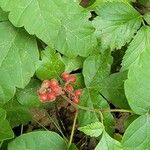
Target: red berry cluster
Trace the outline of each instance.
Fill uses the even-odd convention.
[[[46,102],[51,101],[51,102],[56,100],[56,97],[61,95],[62,93],[63,95],[63,91],[62,88],[59,84],[57,80],[53,79],[49,80],[44,80],[41,86],[41,87],[38,92],[38,95],[41,102]]]
[[[81,91],[80,89],[76,90],[74,90],[73,85],[76,81],[76,76],[74,74],[70,74],[66,72],[64,72],[61,77],[62,77],[63,82],[64,80],[64,84],[65,85],[61,86],[56,79],[46,80],[44,80],[39,90],[38,91],[38,95],[41,102],[50,102],[55,101],[57,97],[63,94],[66,94],[70,100],[71,99],[74,103],[78,104],[79,102],[80,97],[81,95]]]
[[[81,94],[81,89],[75,90],[74,89],[72,85],[72,83],[75,83],[76,81],[76,76],[72,74],[66,73],[66,72],[62,74],[62,78],[65,82],[64,90],[69,98],[75,103],[78,104],[79,102],[79,101]]]

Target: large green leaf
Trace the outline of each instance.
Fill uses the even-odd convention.
[[[100,136],[104,129],[104,127],[102,123],[100,122],[94,122],[96,123],[92,123],[87,125],[83,127],[78,128],[78,130],[82,131],[83,132],[87,135],[91,136],[92,137],[96,137]]]
[[[10,23],[6,21],[7,22],[0,22],[0,104],[3,103],[7,102],[8,100],[14,96],[15,90],[16,87],[20,88],[24,88],[30,80],[30,79],[33,75],[36,69],[36,65],[39,56],[37,47],[35,39],[31,36],[30,36],[22,29],[18,30],[13,27]]]
[[[32,120],[32,117],[30,112],[28,108],[20,104],[16,99],[17,98],[14,98],[12,99],[3,106],[4,110],[5,109],[7,113],[7,119],[9,122],[12,128],[13,128],[22,124],[24,124],[24,125],[28,123],[28,122]]]
[[[134,150],[132,149],[139,150],[148,150],[150,147],[150,141],[149,143],[150,139],[150,115],[148,114],[141,116],[133,122],[130,125],[127,129],[125,133],[124,134],[122,141],[122,143],[124,150]]]
[[[59,53],[57,53],[52,49],[48,47],[47,46],[46,50],[42,51],[41,55],[42,59],[40,62],[39,66],[36,72],[37,77],[42,80],[47,79],[58,78],[58,80],[60,76],[65,69],[65,66]]]
[[[51,47],[56,48],[60,52],[66,55],[71,57],[79,55],[82,56],[87,56],[93,49],[96,43],[96,39],[93,33],[95,29],[92,27],[91,22],[87,19],[90,17],[90,13],[86,10],[85,10],[79,5],[77,1],[69,0],[43,0],[41,1],[37,0],[31,1],[33,0],[1,0],[0,5],[4,11],[10,11],[9,17],[10,21],[17,27],[21,27],[24,26],[27,31],[31,34],[35,34],[39,38]]]
[[[21,104],[28,107],[39,107],[41,104],[39,100],[37,92],[41,84],[38,80],[34,79],[32,79],[28,85],[23,89],[18,89],[17,93],[16,94],[17,99],[19,102]]]
[[[104,131],[102,137],[100,141],[96,147],[95,150],[102,150],[100,149],[105,150],[123,150],[121,144],[121,143],[114,139],[110,137],[106,131]]]
[[[85,82],[86,87],[94,88],[95,89],[101,89],[101,84],[104,79],[109,75],[112,61],[112,58],[109,53],[105,53],[105,54],[89,56],[85,61],[83,65],[83,74]]]
[[[127,102],[127,100],[125,96],[124,89],[124,82],[127,78],[127,72],[118,72],[120,73],[116,73],[112,74],[105,79],[102,83],[102,88],[101,92],[103,96],[107,98],[111,103],[117,107],[124,108],[129,108],[129,106]]]
[[[128,78],[125,82],[125,93],[129,103],[129,104],[134,112],[135,111],[138,114],[143,114],[149,111],[150,107],[150,98],[149,100],[150,95],[149,90],[150,92],[150,80],[149,76],[150,72],[149,70],[150,60],[150,48],[149,50],[150,44],[150,36],[149,38],[150,32],[150,27],[146,26],[144,26],[137,34],[135,38],[131,43],[128,49],[124,58],[123,65],[123,69],[125,69],[129,68],[128,77]]]
[[[10,125],[9,124],[8,120],[6,118],[6,111],[0,108],[0,141],[2,141],[13,138],[14,136],[14,134],[12,130]]]
[[[96,28],[96,32],[97,36],[100,40],[102,49],[112,48],[110,49],[112,50],[116,48],[118,49],[120,48],[130,41],[134,35],[137,31],[141,24],[141,17],[139,13],[128,3],[120,2],[107,2],[100,5],[96,8],[96,12],[99,16],[94,20],[94,25]]]
[[[67,146],[65,142],[59,135],[54,132],[48,131],[35,131],[37,132],[33,132],[25,134],[24,134],[18,137],[8,145],[8,150],[28,150],[26,149],[35,150],[67,150]]]

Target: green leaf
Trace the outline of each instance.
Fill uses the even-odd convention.
[[[109,53],[105,53],[105,54],[89,56],[85,61],[83,65],[83,74],[85,82],[86,87],[94,88],[95,89],[99,89],[103,88],[101,86],[101,82],[109,75],[112,61],[112,58]]]
[[[117,107],[124,108],[129,108],[129,106],[127,100],[125,96],[124,89],[124,82],[127,78],[127,72],[118,72],[120,73],[116,73],[112,74],[105,79],[102,83],[102,90],[100,91],[103,96],[107,98],[111,103]]]
[[[108,109],[106,110],[110,109],[108,104],[99,93],[99,92],[93,89],[89,89],[88,88],[84,89],[83,93],[80,99],[80,105],[86,107],[88,107],[90,109]],[[81,127],[83,127],[89,124],[94,123],[99,121],[100,117],[100,113],[92,112],[91,111],[79,110],[80,112],[78,116],[78,120],[80,128]],[[107,112],[105,113],[103,113],[104,123],[106,130],[109,131],[110,134],[112,134],[114,127],[113,128],[114,124],[114,119],[111,113]]]
[[[0,141],[2,141],[13,138],[14,136],[14,134],[9,124],[8,120],[6,120],[6,111],[0,108]]]
[[[42,61],[41,60],[38,68],[36,72],[37,77],[42,80],[56,78],[60,79],[59,78],[59,76],[64,72],[65,68],[65,66],[59,53],[56,53],[55,51],[48,47],[49,48],[47,48],[41,53]]]
[[[115,48],[119,49],[131,40],[139,28],[141,24],[141,17],[139,13],[128,3],[120,2],[107,2],[100,5],[96,8],[96,12],[99,16],[94,20],[94,25],[96,29],[96,34],[97,36],[100,40],[101,44],[101,48],[105,50],[105,49],[109,48],[112,50],[116,49]]]
[[[6,103],[3,107],[6,111],[7,113],[7,119],[9,122],[12,128],[13,128],[22,124],[24,125],[28,123],[28,122],[32,120],[32,117],[30,112],[28,108],[24,106],[19,103],[18,102],[15,97],[14,99],[13,97],[13,99]]]
[[[126,130],[131,123],[140,116],[137,116],[139,115],[133,114],[131,115],[125,119],[123,125],[123,129]]]
[[[88,135],[92,137],[97,137],[101,135],[104,129],[104,127],[102,123],[100,122],[94,122],[96,123],[92,123],[87,125],[83,127],[78,128],[78,130],[82,131],[83,132],[87,135]]]
[[[62,58],[65,65],[65,71],[70,72],[75,71],[81,68],[82,68],[84,59],[82,57],[70,58],[64,56],[63,58]]]
[[[125,55],[123,63],[123,69],[129,68],[128,77],[128,78],[125,82],[125,93],[130,106],[132,110],[138,114],[144,114],[150,110],[150,98],[149,100],[150,95],[149,90],[150,92],[150,85],[148,84],[150,81],[149,75],[150,73],[149,69],[150,61],[150,53],[149,49],[150,45],[150,37],[149,39],[150,31],[150,27],[146,26],[144,26],[137,34],[135,38],[132,42],[130,46]]]
[[[1,0],[0,5],[2,9],[9,12],[9,19],[16,27],[20,27],[24,26],[27,31],[31,34],[35,34],[39,38],[51,47],[56,49],[60,52],[70,57],[74,57],[78,55],[83,56],[88,56],[97,42],[95,37],[93,33],[94,33],[95,29],[92,24],[88,19],[90,17],[90,13],[79,5],[77,1],[69,0],[46,0],[40,1],[36,0],[32,1],[28,0],[24,1],[25,0],[19,0],[21,1],[15,0],[11,1],[5,0]]]
[[[80,105],[86,107],[90,108],[88,109],[93,109],[94,107],[94,103],[97,103],[101,101],[101,97],[99,95],[97,91],[86,89],[85,90],[84,88],[83,93],[80,99]],[[96,112],[87,111],[83,110],[79,110],[78,120],[79,122],[79,126],[82,127],[87,125],[88,124],[95,123],[93,122],[98,122],[99,120],[98,116],[97,116]]]
[[[24,134],[18,137],[10,143],[8,145],[8,150],[28,150],[26,149],[35,150],[60,150],[66,150],[67,148],[67,146],[65,142],[59,135],[54,132],[50,131],[35,131],[37,132],[33,132],[25,134]]]
[[[35,39],[27,34],[23,29],[18,30],[13,27],[10,23],[6,21],[7,22],[0,22],[0,73],[0,104],[2,104],[6,102],[14,96],[16,87],[20,88],[24,88],[28,83],[29,82],[31,77],[33,76],[36,69],[36,65],[39,56],[37,47]]]
[[[0,21],[4,21],[8,20],[8,14],[5,12],[0,8]]]
[[[150,115],[148,114],[141,116],[138,118],[131,124],[130,125],[127,129],[125,133],[124,134],[122,141],[122,143],[124,150],[134,150],[132,149],[141,150],[148,150],[150,146],[150,141],[149,143],[150,139]]]
[[[37,91],[39,88],[41,84],[38,80],[34,79],[32,79],[28,85],[23,89],[18,89],[17,93],[16,94],[17,99],[19,102],[21,104],[25,106],[32,107],[39,107],[41,104],[38,97],[37,92]]]
[[[148,26],[143,26],[137,33],[133,40],[130,44],[123,59],[122,66],[122,70],[126,70],[132,67],[133,66],[135,65],[133,64],[140,62],[138,63],[142,63],[142,61],[140,57],[144,54],[142,53],[148,53],[149,51],[150,41],[149,37],[150,33],[150,27]]]
[[[112,138],[108,135],[106,131],[104,131],[102,137],[100,141],[96,147],[95,150],[101,150],[99,149],[106,150],[123,150],[121,145],[120,142],[119,142],[116,140]]]

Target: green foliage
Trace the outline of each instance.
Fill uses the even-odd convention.
[[[138,150],[143,149],[149,149],[150,133],[150,115],[148,114],[144,114],[146,115],[143,115],[138,118],[133,122],[130,125],[127,129],[124,135],[122,140],[122,144],[125,150],[140,149]]]
[[[140,15],[130,4],[121,2],[107,2],[100,5],[100,6],[96,8],[96,12],[99,16],[94,20],[94,25],[96,28],[96,34],[97,36],[100,40],[101,44],[101,48],[104,49],[111,48],[109,49],[114,50],[115,48],[119,49],[120,48],[130,41],[139,28],[141,24],[141,17]]]
[[[6,111],[5,110],[0,108],[0,141],[1,141],[13,138],[14,136],[13,132],[10,125],[9,124],[8,120],[6,118]]]
[[[77,129],[83,132],[87,135],[91,136],[92,137],[96,137],[100,136],[103,131],[104,128],[102,123],[98,122],[93,123],[86,125],[88,126],[81,127]]]
[[[49,131],[37,131],[35,132],[29,133],[22,135],[18,137],[8,145],[8,150],[20,150],[20,147],[23,150],[31,149],[34,150],[42,150],[40,149],[49,150],[53,150],[57,149],[66,150],[67,148],[67,146],[64,140],[57,134],[53,132]]]
[[[122,150],[122,146],[121,146],[120,142],[119,142],[116,140],[110,137],[107,133],[107,132],[104,131],[101,139],[97,146],[96,146],[95,150],[98,150],[102,148],[105,150]]]
[[[149,1],[145,0],[104,0],[29,0],[0,0],[0,148],[11,150],[25,150],[29,149],[34,150],[48,150],[86,149],[89,145],[84,142],[87,147],[81,147],[84,138],[79,141],[71,138],[78,138],[78,133],[86,137],[87,142],[91,138],[98,142],[95,146],[95,150],[144,150],[149,149],[150,133],[150,68],[150,20]],[[41,94],[53,92],[57,89],[57,99],[52,102],[44,104],[40,102],[41,98],[46,98]],[[81,97],[75,97],[75,92],[66,93],[66,84],[69,84],[75,89],[81,89]],[[68,72],[71,77],[76,77],[78,81],[70,83],[70,79],[64,82],[62,76],[62,72]],[[58,79],[58,88],[44,84],[42,80]],[[34,129],[42,129],[59,131],[59,134],[51,131],[33,131],[29,133],[30,129],[29,120]],[[37,118],[39,112],[41,118],[35,123],[32,115]],[[71,128],[75,112],[79,115],[75,117],[73,126]],[[31,107],[33,111],[38,109],[38,112],[31,113]],[[42,125],[43,117],[46,121]],[[115,138],[118,133],[119,138]],[[51,84],[48,80],[47,84]],[[40,109],[44,108],[44,112]],[[74,131],[78,128],[78,132]],[[25,125],[28,129],[26,131]]]

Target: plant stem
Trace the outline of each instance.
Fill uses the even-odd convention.
[[[68,146],[68,150],[69,150],[70,146],[71,146],[74,134],[75,128],[76,123],[78,114],[78,110],[76,110],[76,111],[73,123],[71,134]]]
[[[24,127],[22,123],[21,128],[20,134],[22,135],[23,133],[23,127]]]
[[[135,113],[131,110],[119,109],[105,109],[101,111],[104,112],[118,112],[131,113]]]
[[[120,112],[131,113],[135,113],[131,110],[119,109],[100,109],[102,110],[98,109],[93,109],[91,108],[78,105],[73,102],[67,97],[64,95],[62,95],[63,99],[64,99],[69,103],[76,108],[77,108],[87,111],[95,112],[99,114],[105,112]]]
[[[57,129],[61,134],[66,141],[69,141],[67,139],[57,124],[50,115],[46,112],[48,117],[53,124],[54,124]]]
[[[50,131],[48,129],[35,119],[32,120],[34,121],[44,129],[47,131]]]

